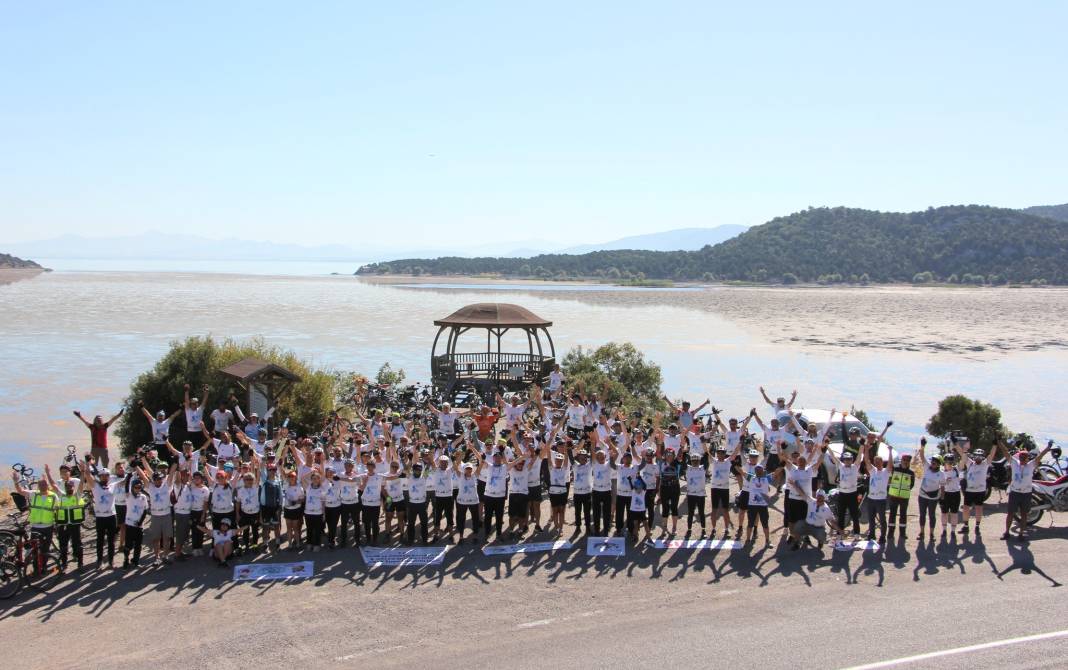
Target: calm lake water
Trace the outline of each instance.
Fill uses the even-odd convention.
[[[320,365],[373,373],[385,361],[406,369],[410,380],[426,380],[435,328],[431,323],[464,305],[482,301],[517,302],[555,323],[552,330],[559,357],[571,347],[630,340],[663,367],[667,394],[699,401],[707,397],[729,413],[740,414],[762,404],[757,389],[762,383],[772,396],[799,389],[798,407],[863,407],[876,421],[896,420],[889,439],[900,446],[914,445],[941,397],[956,392],[980,398],[1002,409],[1007,426],[1043,438],[1067,439],[1068,290],[880,288],[710,288],[690,291],[622,290],[592,286],[570,291],[557,286],[393,286],[368,284],[349,276],[261,276],[229,274],[59,271],[0,286],[0,358],[5,366],[0,381],[0,462],[42,458],[42,449],[56,449],[70,443],[86,446],[87,433],[70,412],[113,414],[133,378],[163,355],[170,341],[193,334],[241,338],[262,335],[268,342],[289,347]]]

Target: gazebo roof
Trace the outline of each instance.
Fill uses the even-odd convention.
[[[230,365],[220,370],[224,374],[246,382],[266,375],[278,376],[293,382],[301,381],[299,376],[282,367],[257,358],[247,358]]]
[[[548,321],[519,305],[504,303],[476,303],[462,308],[442,319],[434,321],[435,326],[454,326],[490,328],[546,328],[551,326],[552,322]]]

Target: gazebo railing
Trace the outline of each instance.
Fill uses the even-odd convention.
[[[462,353],[439,355],[432,358],[432,378],[436,384],[446,384],[453,381],[488,379],[496,381],[505,386],[521,384],[525,386],[534,383],[545,384],[555,362],[554,357],[524,354],[484,352],[482,353]]]

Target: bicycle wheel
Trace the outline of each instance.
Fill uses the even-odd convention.
[[[14,561],[5,559],[0,561],[0,599],[8,599],[14,596],[21,590],[22,582],[20,571],[18,566]]]
[[[60,569],[60,562],[58,553],[54,551],[48,551],[38,556],[36,551],[32,550],[27,553],[27,563],[25,567],[25,580],[28,585],[42,592],[46,591],[55,586],[64,576]]]
[[[17,546],[18,537],[14,532],[3,530],[5,531],[0,531],[0,558],[5,560],[13,557]]]
[[[91,498],[87,496],[86,505],[84,509],[84,514],[83,525],[84,529],[91,531],[95,530],[96,524],[96,520]]]

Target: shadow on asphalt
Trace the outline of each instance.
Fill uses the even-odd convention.
[[[709,584],[726,584],[735,579],[756,579],[760,587],[792,581],[812,588],[814,575],[827,574],[842,576],[847,584],[857,584],[861,577],[874,577],[877,588],[884,585],[887,571],[896,572],[911,569],[914,582],[948,571],[964,574],[983,569],[1000,580],[1010,573],[1044,579],[1053,587],[1062,586],[1037,565],[1029,544],[1002,541],[991,523],[988,540],[977,536],[918,541],[914,538],[889,543],[876,552],[805,548],[795,551],[781,541],[734,550],[660,550],[643,543],[636,546],[628,542],[626,558],[587,557],[585,535],[571,535],[572,549],[543,553],[485,556],[477,544],[450,545],[441,565],[417,568],[390,566],[367,568],[357,550],[351,547],[316,553],[306,551],[256,555],[249,563],[313,560],[316,568],[312,583],[334,587],[346,582],[354,588],[427,590],[455,581],[483,584],[513,578],[543,578],[547,584],[592,579],[621,580],[639,578],[674,582],[698,578]],[[29,615],[47,622],[55,613],[74,606],[97,618],[114,605],[131,605],[154,593],[181,607],[209,598],[222,600],[232,588],[252,588],[260,595],[301,586],[297,581],[234,582],[232,570],[220,568],[206,558],[163,567],[143,567],[129,571],[113,570],[73,573],[45,595],[27,589],[10,601],[0,601],[0,620]],[[1031,543],[1068,538],[1068,527],[1032,528]],[[994,549],[998,562],[987,552]],[[1008,561],[1000,551],[1007,548]]]

